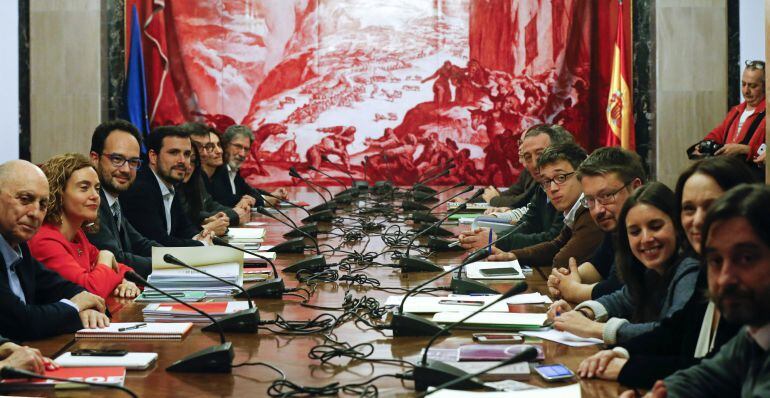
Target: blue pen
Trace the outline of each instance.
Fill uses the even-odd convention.
[[[492,252],[492,246],[491,246],[493,235],[493,229],[491,228],[489,229],[488,244],[488,252],[491,256]]]

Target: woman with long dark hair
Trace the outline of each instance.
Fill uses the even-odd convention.
[[[722,319],[717,308],[706,296],[707,282],[705,269],[701,269],[698,276],[695,292],[685,306],[670,317],[663,320],[657,328],[632,339],[611,350],[603,350],[581,362],[578,372],[581,377],[594,377],[610,380],[617,380],[624,385],[637,388],[650,388],[656,380],[693,365],[714,353],[738,332],[740,325],[732,324]],[[727,191],[740,184],[756,182],[754,173],[739,158],[721,156],[704,159],[694,163],[680,175],[676,185],[676,197],[684,233],[689,245],[696,254],[701,255],[702,226],[709,206]]]
[[[204,229],[213,232],[219,236],[224,235],[230,222],[224,211],[224,207],[213,200],[211,196],[206,190],[201,174],[201,163],[198,146],[194,145],[192,147],[193,151],[190,163],[190,168],[186,171],[183,183],[179,185],[182,193],[183,202],[182,203],[188,217]]]
[[[621,279],[625,285],[622,289],[606,296],[579,304],[574,310],[563,300],[554,303],[548,313],[554,320],[554,327],[580,336],[600,338],[607,344],[623,342],[653,329],[659,321],[682,308],[692,295],[697,278],[698,262],[686,249],[674,193],[662,183],[652,182],[637,189],[626,201],[619,216],[617,239],[616,263]]]

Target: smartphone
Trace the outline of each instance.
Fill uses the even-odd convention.
[[[481,343],[501,343],[518,344],[524,341],[523,337],[518,333],[474,333],[473,336],[474,341]]]
[[[573,372],[568,368],[562,364],[550,364],[546,365],[538,365],[534,367],[534,370],[546,381],[550,382],[567,380],[571,379],[575,376]]]
[[[104,350],[92,349],[82,349],[71,352],[71,356],[85,356],[118,357],[127,355],[128,351],[127,350],[113,349]]]
[[[506,276],[508,275],[513,276],[520,275],[517,269],[510,267],[508,268],[496,268],[480,269],[479,272],[484,276]]]

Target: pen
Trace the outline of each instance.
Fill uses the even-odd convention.
[[[142,328],[147,326],[147,323],[141,323],[132,326],[120,328],[117,330],[120,332]]]
[[[453,242],[449,244],[448,243],[448,247],[454,247],[459,245],[460,243],[460,241],[458,240]]]
[[[489,229],[488,244],[488,252],[491,256],[492,252],[492,246],[491,246],[493,235],[493,229],[491,228]]]
[[[463,305],[476,306],[480,306],[485,304],[485,302],[484,301],[462,300],[441,300],[440,299],[439,304]]]

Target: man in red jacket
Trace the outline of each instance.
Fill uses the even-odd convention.
[[[704,138],[704,141],[711,140],[723,145],[714,155],[726,155],[744,157],[747,161],[764,162],[765,124],[765,61],[748,61],[743,73],[741,83],[744,102],[732,108],[728,113],[726,118]],[[697,146],[693,155],[702,155]]]

